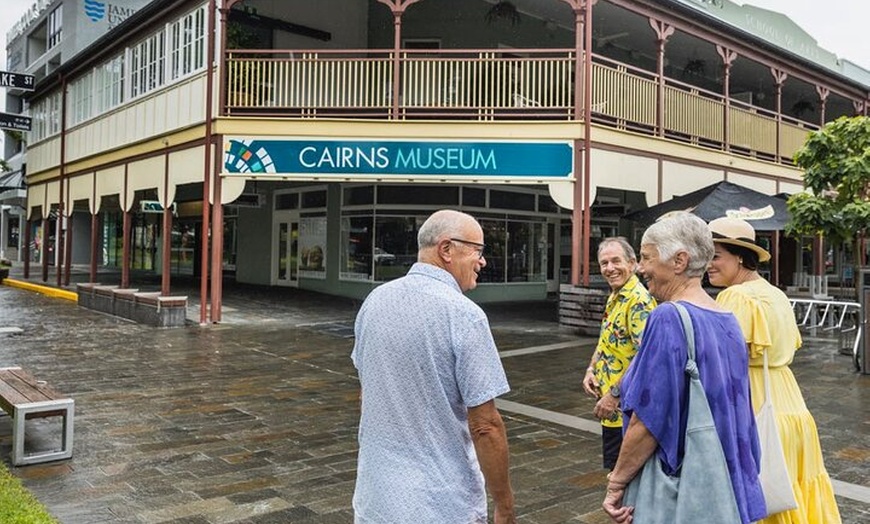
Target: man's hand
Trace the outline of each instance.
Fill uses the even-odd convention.
[[[619,407],[619,400],[611,395],[609,394],[604,394],[598,401],[593,409],[593,414],[598,418],[602,420],[612,419]]]
[[[513,507],[503,510],[496,506],[494,513],[494,524],[516,524],[517,521]]]
[[[583,380],[583,387],[585,392],[589,395],[595,398],[600,398],[600,393],[599,386],[593,370],[591,366],[587,370]]]

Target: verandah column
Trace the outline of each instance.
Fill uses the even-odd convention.
[[[393,59],[392,102],[391,118],[395,119],[399,119],[400,79],[401,81],[400,70],[401,62],[400,58],[401,46],[401,36],[402,16],[407,7],[421,0],[377,0],[381,3],[389,7],[394,17],[394,38]]]
[[[30,279],[30,262],[31,254],[30,250],[31,236],[31,230],[32,224],[28,216],[22,221],[24,226],[23,263],[23,273],[24,279]],[[25,209],[26,214],[29,214],[29,207]]]
[[[788,78],[788,74],[771,66],[770,71],[773,77],[776,89],[776,133],[775,156],[777,163],[781,163],[781,150],[782,122],[782,94],[784,82]]]
[[[42,282],[48,282],[48,251],[47,246],[51,209],[48,200],[48,187],[46,186],[43,196],[43,204],[41,208],[41,237],[39,240],[39,261],[41,264],[41,272]]]
[[[61,73],[61,104],[60,127],[60,137],[59,188],[58,217],[55,233],[56,246],[55,250],[56,256],[56,270],[57,286],[61,288],[63,281],[63,268],[66,261],[65,236],[66,227],[69,222],[66,216],[65,189],[65,182],[66,130],[67,100],[67,78]]]
[[[130,208],[133,202],[128,202],[128,170],[129,164],[124,164],[124,182],[123,186],[124,193],[122,201],[122,214],[123,218],[122,239],[122,259],[121,280],[120,287],[125,289],[130,287],[130,273],[131,233],[131,215]]]
[[[212,206],[212,230],[211,235],[212,243],[211,288],[211,321],[215,323],[220,322],[222,317],[223,241],[223,225],[222,180],[219,174],[221,168],[222,136],[217,134],[215,144],[206,144],[206,150],[214,146],[214,170],[212,174],[213,178],[214,200]]]
[[[98,212],[100,208],[97,199],[96,187],[97,187],[96,181],[97,177],[95,172],[92,183],[92,195],[89,204],[89,209],[91,213],[91,233],[90,256],[89,282],[96,283],[97,273],[98,242],[99,222]]]
[[[161,295],[170,295],[171,252],[172,212],[172,204],[169,199],[169,152],[166,150],[164,161],[164,176],[162,225],[161,288]]]
[[[74,232],[72,216],[73,214],[73,206],[71,201],[69,204],[69,214],[64,217],[64,220],[66,224],[65,233],[64,251],[62,255],[64,258],[63,285],[69,287],[71,275],[71,265],[73,238]],[[69,194],[68,187],[67,188],[67,196]]]
[[[574,168],[575,176],[572,216],[572,242],[571,285],[578,286],[581,282],[587,286],[589,281],[588,252],[589,254],[591,212],[589,208],[591,185],[590,171],[591,115],[592,56],[591,51],[592,17],[592,7],[598,0],[562,0],[571,7],[575,17],[574,82],[574,119],[578,121],[582,118],[584,125],[584,137],[582,142],[575,140]],[[580,264],[582,255],[584,263]]]
[[[656,34],[658,47],[657,58],[657,90],[656,132],[657,136],[664,136],[665,104],[664,64],[665,52],[665,47],[668,39],[675,31],[675,27],[662,21],[651,18],[649,20],[650,25]]]
[[[819,96],[820,102],[820,119],[819,123],[820,127],[824,126],[826,122],[826,105],[830,92],[828,88],[821,86],[816,86],[816,91]]]
[[[723,91],[724,103],[723,126],[723,148],[726,152],[730,151],[730,79],[731,69],[734,61],[738,55],[734,51],[717,44],[716,49],[723,62]]]

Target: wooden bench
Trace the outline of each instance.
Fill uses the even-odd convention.
[[[63,396],[42,381],[38,381],[31,374],[19,367],[0,368],[0,408],[12,417],[13,428],[12,445],[12,464],[18,466],[70,458],[72,454],[73,442],[74,400]],[[39,451],[25,455],[25,422],[31,418],[63,417],[62,444],[60,450]]]

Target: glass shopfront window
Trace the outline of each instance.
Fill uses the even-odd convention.
[[[341,279],[369,280],[383,282],[404,276],[417,258],[417,232],[425,217],[409,216],[355,216],[342,219],[342,259]]]
[[[340,258],[341,262],[340,271],[340,278],[355,280],[370,280],[372,276],[372,240],[373,216],[342,217],[341,226],[341,249]]]
[[[383,217],[379,216],[376,220],[376,240],[373,251],[374,273],[375,280],[383,282],[395,279],[405,275],[409,269],[417,259],[417,233],[426,217],[409,216]]]
[[[484,254],[487,264],[483,271],[479,274],[478,283],[501,283],[505,281],[506,243],[507,237],[504,220],[491,220],[483,219],[479,221],[484,233],[484,242],[486,246]]]
[[[544,282],[546,278],[546,252],[547,242],[543,223],[507,221],[508,240],[508,257],[506,270],[507,282]]]
[[[485,254],[487,265],[481,273],[479,279],[480,283],[541,282],[546,281],[546,254],[547,244],[545,223],[509,219],[501,220],[485,219],[480,221],[484,231],[484,241],[487,246]]]
[[[341,279],[366,280],[385,282],[403,276],[417,259],[417,232],[428,215],[418,216],[347,216],[342,219]],[[540,282],[546,281],[547,253],[546,223],[523,220],[499,219],[481,219],[480,223],[484,231],[484,241],[487,246],[485,253],[487,264],[479,278],[479,283]]]
[[[529,282],[546,283],[552,248],[548,248],[547,217],[533,216],[539,195],[534,191],[519,189],[515,191],[477,187],[433,186],[413,185],[352,185],[344,188],[342,197],[341,258],[340,278],[384,282],[403,276],[417,259],[417,231],[432,211],[444,207],[462,209],[468,207],[489,207],[492,211],[488,214],[472,210],[471,214],[477,217],[484,231],[486,266],[480,275],[479,282],[496,284]],[[410,213],[397,207],[398,203],[423,207]],[[540,201],[545,206],[552,201],[548,197]],[[499,206],[512,212],[494,209]]]

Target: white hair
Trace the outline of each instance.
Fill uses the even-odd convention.
[[[608,237],[602,240],[599,244],[597,254],[598,252],[599,257],[601,253],[608,245],[613,244],[619,245],[623,250],[624,258],[627,262],[635,262],[637,259],[636,254],[633,248],[626,238],[621,236],[619,237]]]
[[[642,245],[655,245],[661,260],[671,260],[678,252],[683,251],[688,254],[688,261],[686,275],[690,277],[702,277],[713,257],[714,249],[712,234],[707,224],[700,218],[688,212],[675,212],[651,225],[645,232],[642,239]]]
[[[450,237],[459,235],[462,229],[469,221],[477,222],[472,216],[455,210],[439,210],[432,214],[423,224],[419,229],[417,237],[418,249],[422,249],[434,246],[446,237]]]

